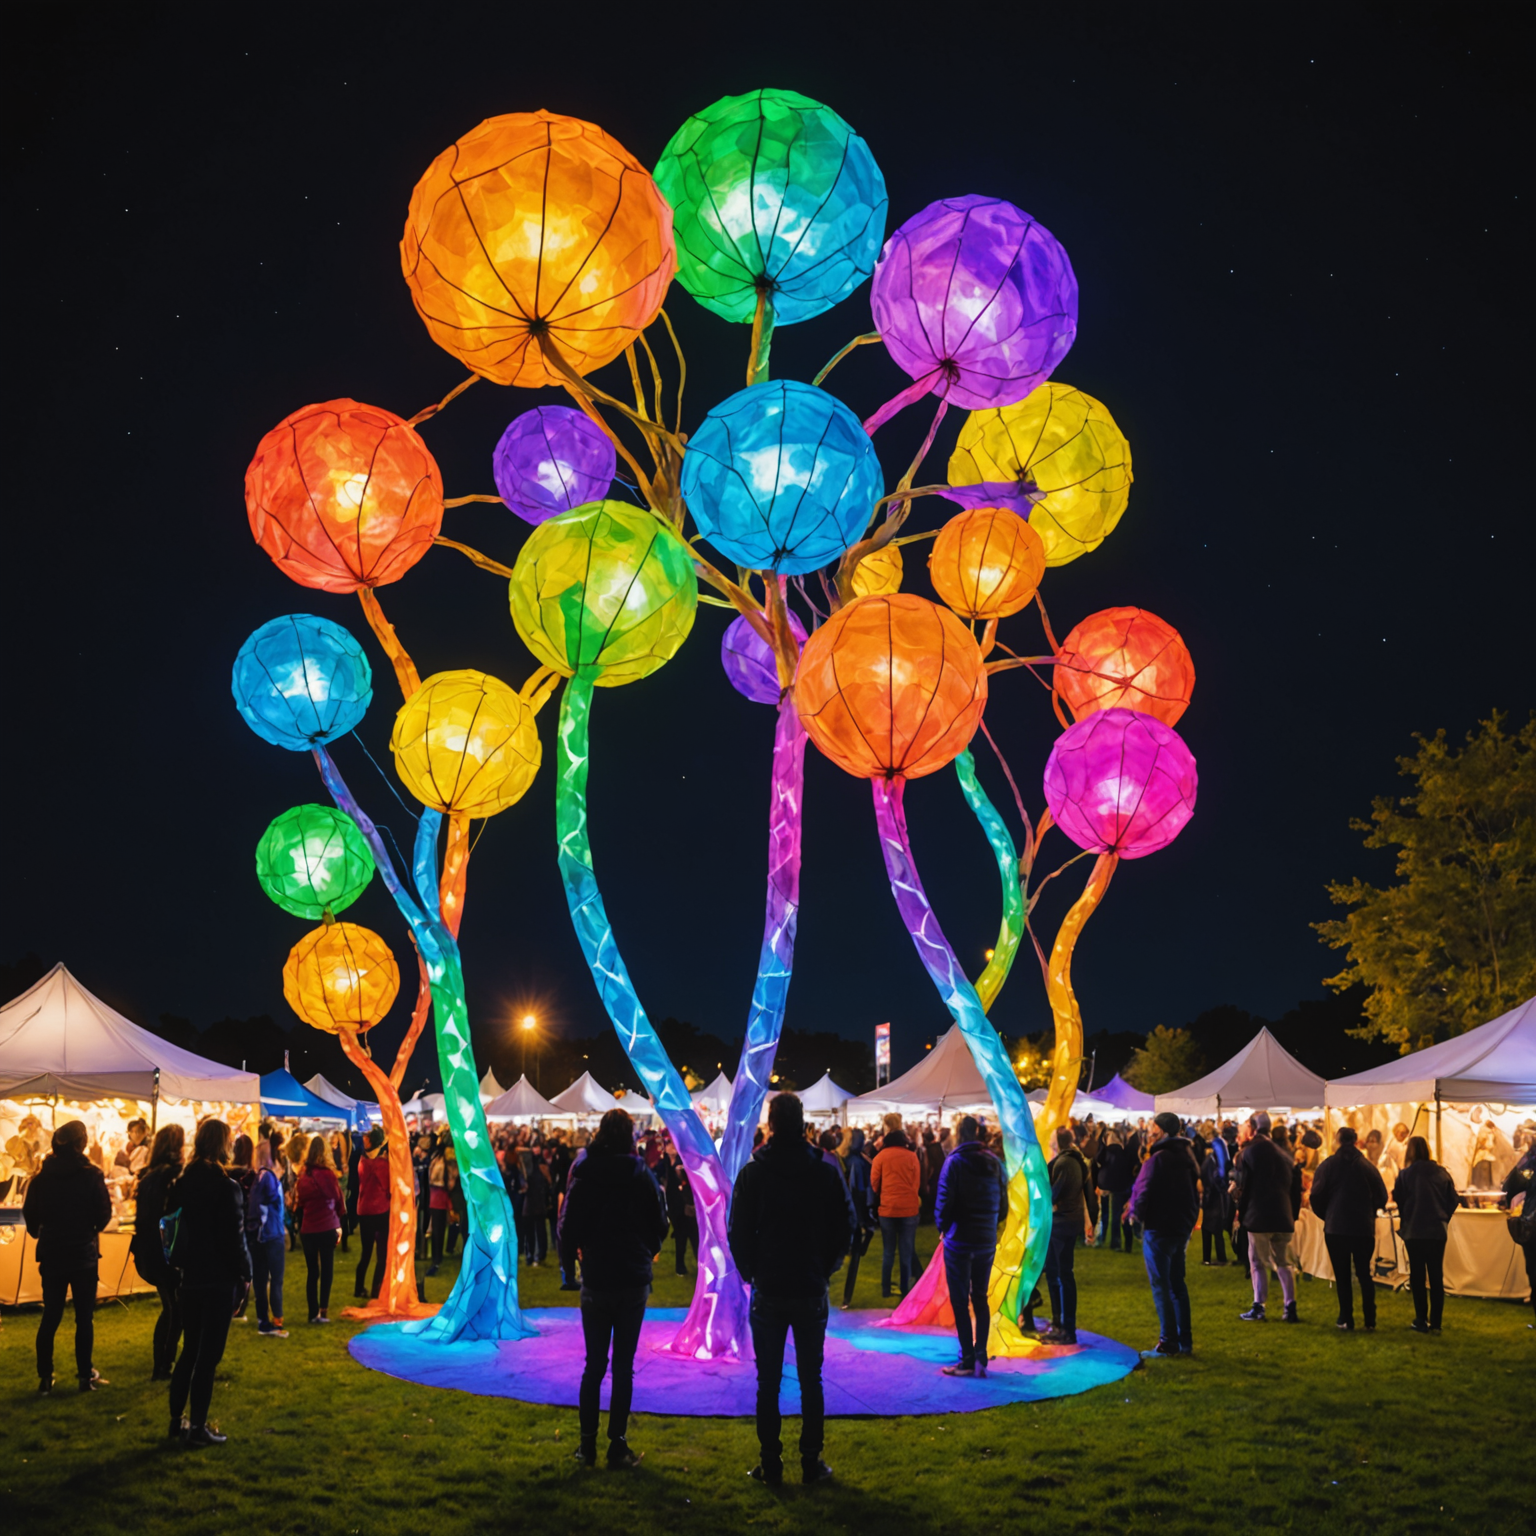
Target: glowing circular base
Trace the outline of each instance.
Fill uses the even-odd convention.
[[[870,1415],[888,1418],[895,1402],[903,1415],[964,1412],[1079,1393],[1121,1379],[1140,1363],[1136,1350],[1081,1330],[1079,1347],[1042,1347],[1032,1358],[994,1360],[985,1379],[946,1377],[939,1368],[957,1359],[957,1344],[951,1330],[891,1328],[889,1311],[834,1312],[829,1322],[823,1378],[828,1416]],[[539,1336],[516,1342],[429,1343],[401,1332],[399,1324],[382,1325],[357,1334],[349,1345],[353,1357],[369,1368],[415,1383],[546,1405],[575,1407],[584,1354],[579,1308],[532,1309],[523,1314]],[[635,1365],[634,1411],[679,1416],[747,1416],[755,1412],[754,1364],[701,1362],[672,1355],[664,1349],[686,1314],[681,1308],[649,1309]],[[780,1401],[787,1415],[799,1412],[799,1390],[790,1346]],[[607,1408],[609,1384],[605,1378],[602,1402]]]

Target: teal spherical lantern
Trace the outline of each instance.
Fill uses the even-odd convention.
[[[372,880],[375,870],[373,855],[353,820],[335,807],[307,804],[291,808],[272,821],[256,846],[256,874],[262,889],[273,902],[291,914],[314,922],[338,914],[353,904]]]
[[[371,700],[371,669],[363,649],[348,630],[328,619],[295,613],[270,621],[248,637],[236,658],[232,678],[232,692],[241,716],[262,739],[289,750],[306,751],[352,731],[363,717]]]
[[[833,307],[872,272],[884,236],[887,202],[884,179],[867,145],[835,111],[793,91],[765,89],[721,100],[689,118],[669,142],[654,171],[655,181],[673,210],[679,281],[701,304],[729,321],[752,323],[760,293],[766,292],[778,325],[812,318]]]
[[[874,447],[852,410],[828,392],[793,380],[750,385],[713,408],[689,442],[680,487],[699,530],[720,553],[742,567],[791,575],[814,571],[837,559],[862,534],[883,492],[883,475]]]

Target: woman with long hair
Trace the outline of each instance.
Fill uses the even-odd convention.
[[[452,1154],[452,1146],[449,1134],[443,1131],[430,1158],[428,1177],[430,1220],[430,1263],[426,1273],[431,1276],[437,1273],[444,1254],[444,1243],[452,1207],[451,1186],[457,1179],[457,1166]]]
[[[309,1142],[311,1138],[304,1132],[295,1132],[288,1144],[286,1161],[287,1169],[283,1179],[286,1208],[286,1228],[288,1239],[288,1251],[294,1251],[299,1245],[299,1227],[296,1198],[298,1181],[304,1173]]]
[[[1410,1327],[1418,1333],[1440,1333],[1444,1302],[1443,1263],[1448,1236],[1448,1222],[1461,1203],[1450,1173],[1433,1159],[1426,1138],[1416,1135],[1408,1140],[1405,1164],[1394,1185],[1391,1197],[1399,1212],[1399,1231],[1409,1255],[1410,1289],[1416,1315]]]
[[[156,1288],[162,1307],[154,1329],[152,1348],[152,1381],[170,1381],[182,1330],[175,1272],[164,1258],[159,1223],[166,1210],[166,1193],[182,1171],[186,1137],[182,1126],[173,1122],[159,1128],[153,1140],[147,1165],[139,1174],[136,1190],[135,1228],[130,1247],[138,1274]]]
[[[264,1139],[257,1141],[254,1158],[255,1185],[247,1206],[247,1233],[253,1264],[255,1299],[259,1337],[285,1338],[283,1289],[286,1247],[285,1232],[285,1201],[270,1142]]]
[[[390,1175],[385,1133],[382,1127],[374,1126],[366,1134],[366,1148],[357,1163],[356,1197],[352,1195],[353,1182],[348,1180],[348,1206],[355,1206],[360,1235],[361,1256],[355,1273],[354,1296],[360,1299],[376,1298],[380,1295],[387,1261],[388,1232],[390,1211]],[[371,1291],[367,1288],[367,1272],[370,1256],[375,1251],[377,1255]]]
[[[330,1147],[323,1135],[310,1138],[305,1158],[305,1171],[297,1184],[296,1199],[300,1237],[306,1264],[306,1295],[310,1324],[329,1324],[328,1305],[333,1278],[334,1258],[342,1226],[343,1196]]]

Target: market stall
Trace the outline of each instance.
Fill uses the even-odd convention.
[[[492,1069],[488,1068],[479,1083],[479,1095],[483,1104],[488,1103],[498,1098],[507,1091],[497,1080]]]
[[[1325,1080],[1308,1069],[1281,1046],[1268,1029],[1261,1029],[1252,1041],[1221,1066],[1184,1087],[1154,1097],[1156,1112],[1170,1111],[1186,1119],[1222,1118],[1259,1110],[1287,1114],[1321,1111],[1324,1101]]]
[[[354,1132],[366,1132],[370,1126],[381,1123],[377,1104],[355,1099],[332,1084],[323,1075],[317,1073],[303,1084],[304,1088],[318,1098],[341,1109],[349,1115],[349,1129]]]
[[[583,1117],[599,1117],[611,1109],[620,1106],[620,1101],[593,1079],[589,1071],[583,1071],[580,1077],[564,1090],[553,1098],[552,1102],[559,1110]]]
[[[537,1092],[524,1074],[513,1086],[485,1105],[486,1120],[493,1123],[514,1121],[525,1124],[551,1119],[574,1119],[573,1114],[547,1099]]]
[[[1125,1111],[1131,1111],[1139,1115],[1150,1115],[1155,1112],[1154,1096],[1137,1089],[1126,1081],[1117,1073],[1109,1082],[1096,1089],[1091,1090],[1092,1096]]]
[[[352,1121],[351,1111],[319,1097],[297,1081],[285,1067],[263,1075],[260,1079],[261,1108],[264,1115],[275,1120],[349,1127]]]

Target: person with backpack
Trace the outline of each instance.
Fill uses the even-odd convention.
[[[355,1275],[354,1296],[360,1299],[376,1298],[380,1295],[387,1261],[388,1232],[390,1209],[390,1171],[384,1129],[375,1125],[366,1134],[366,1149],[362,1151],[356,1164],[356,1194],[351,1199],[360,1235],[361,1254]],[[367,1271],[371,1254],[377,1254],[371,1291],[367,1286]]]
[[[285,1204],[281,1182],[269,1142],[264,1138],[257,1141],[254,1157],[255,1180],[247,1197],[246,1230],[254,1277],[255,1307],[258,1320],[258,1338],[285,1338],[283,1287],[286,1255]]]
[[[821,1373],[829,1311],[829,1279],[847,1255],[856,1222],[846,1182],[805,1139],[802,1101],[793,1093],[783,1092],[769,1102],[769,1139],[737,1175],[726,1229],[730,1251],[743,1280],[752,1288],[749,1317],[757,1371],[756,1420],[761,1459],[750,1475],[768,1486],[780,1486],[783,1476],[782,1421],[779,1402],[787,1338],[793,1333],[802,1412],[799,1447],[803,1484],[819,1483],[832,1475],[823,1458],[825,1401]]]
[[[197,1127],[191,1161],[169,1190],[162,1225],[168,1262],[180,1273],[179,1297],[186,1342],[172,1375],[169,1391],[170,1436],[194,1448],[223,1444],[227,1437],[208,1421],[216,1370],[223,1356],[232,1316],[251,1280],[251,1264],[245,1238],[245,1212],[226,1165],[233,1147],[229,1125],[211,1118]]]
[[[310,1139],[306,1155],[306,1169],[298,1183],[295,1202],[299,1217],[300,1236],[306,1264],[306,1296],[310,1324],[329,1324],[328,1304],[333,1278],[334,1259],[343,1227],[344,1199],[331,1148],[323,1136],[317,1135]]]
[[[986,1377],[990,1311],[988,1292],[999,1224],[1006,1201],[1006,1179],[1001,1162],[981,1142],[978,1120],[968,1114],[959,1121],[956,1147],[944,1160],[937,1181],[935,1224],[941,1238],[946,1280],[958,1338],[959,1361],[942,1369],[945,1375]],[[975,1315],[974,1333],[971,1318],[972,1309]]]
[[[164,1257],[160,1229],[167,1193],[182,1171],[185,1145],[184,1127],[173,1122],[157,1130],[146,1166],[139,1175],[135,1197],[135,1231],[129,1247],[140,1278],[155,1286],[161,1305],[152,1340],[152,1381],[170,1381],[182,1332],[177,1290],[179,1278]]]
[[[27,1185],[22,1214],[28,1234],[37,1242],[37,1259],[43,1290],[43,1311],[35,1341],[40,1394],[49,1395],[53,1387],[53,1346],[69,1294],[73,1296],[75,1319],[75,1357],[80,1392],[89,1392],[108,1385],[93,1365],[94,1322],[100,1255],[99,1234],[112,1219],[111,1199],[102,1170],[90,1162],[86,1152],[90,1136],[84,1121],[69,1121],[53,1133],[51,1151]]]
[[[1075,1245],[1080,1234],[1091,1240],[1098,1207],[1087,1163],[1075,1145],[1075,1133],[1066,1125],[1055,1131],[1057,1153],[1048,1166],[1051,1181],[1052,1226],[1044,1260],[1053,1320],[1042,1336],[1047,1343],[1063,1345],[1076,1345],[1077,1292],[1074,1269]]]

